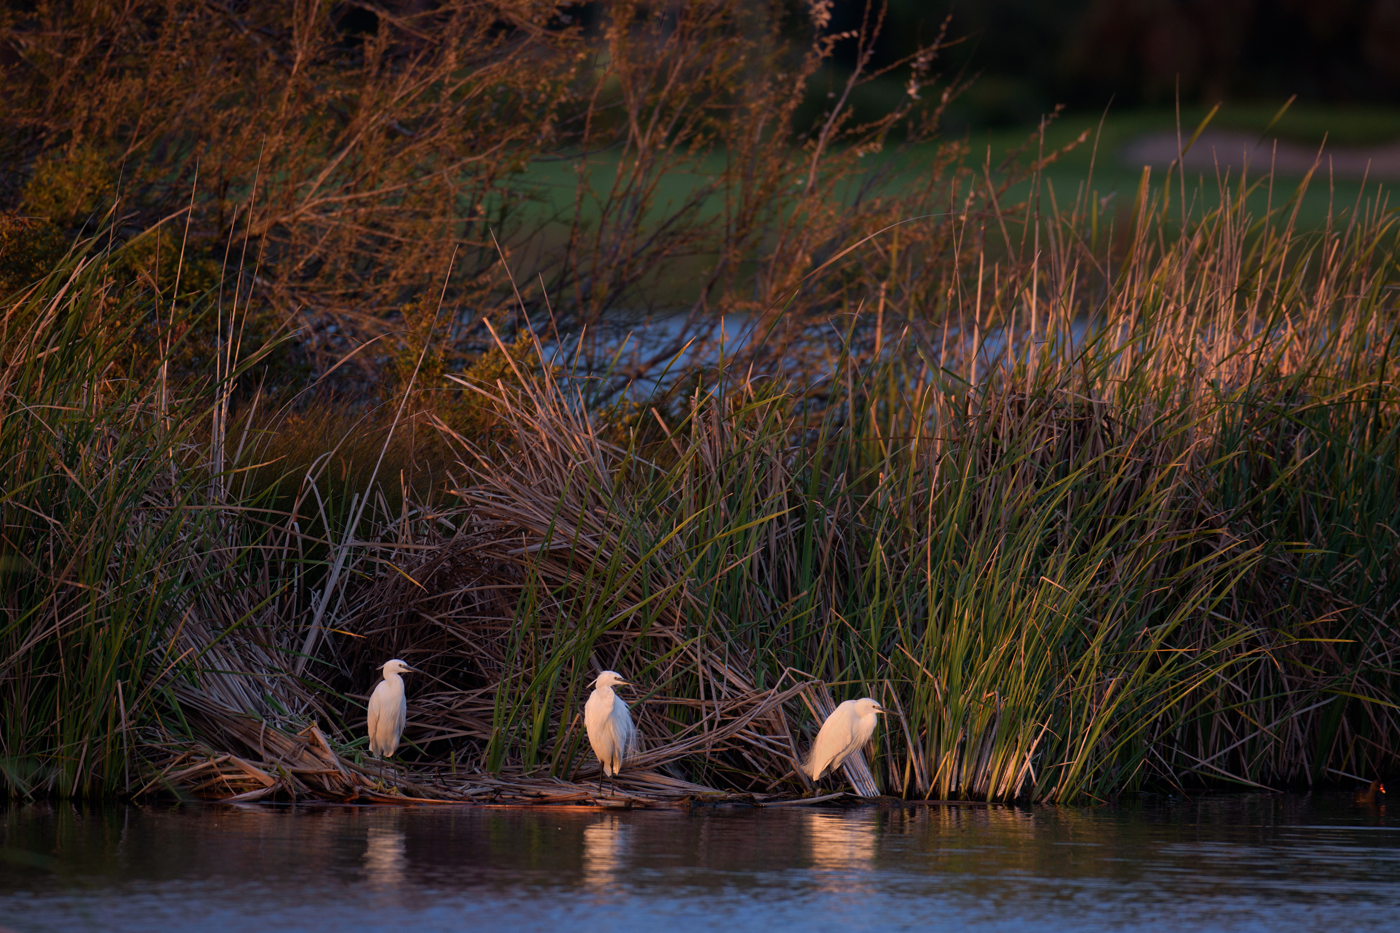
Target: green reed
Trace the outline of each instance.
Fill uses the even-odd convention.
[[[991,799],[1100,800],[1141,787],[1310,783],[1393,768],[1397,749],[1400,580],[1392,569],[1400,512],[1400,395],[1394,382],[1394,227],[1389,211],[1360,208],[1319,233],[1297,234],[1287,205],[1256,219],[1229,196],[1203,216],[1145,180],[1132,218],[1100,249],[1081,238],[1090,198],[1019,221],[1034,249],[1021,261],[1003,222],[966,215],[931,317],[789,305],[784,315],[843,321],[796,357],[774,356],[755,343],[720,365],[696,366],[669,390],[608,404],[593,378],[500,349],[509,378],[448,378],[490,431],[463,435],[444,394],[407,392],[370,436],[353,412],[324,441],[280,415],[229,411],[230,385],[250,362],[226,357],[205,385],[168,386],[162,366],[130,366],[131,324],[143,310],[111,293],[98,263],[72,264],[5,308],[0,454],[3,523],[3,779],[12,792],[115,793],[166,750],[216,740],[182,712],[184,690],[290,728],[314,717],[348,744],[357,734],[363,694],[384,657],[399,656],[433,674],[411,694],[410,757],[503,773],[576,775],[590,763],[578,716],[592,677],[610,667],[638,685],[631,697],[648,748],[676,748],[658,767],[717,787],[800,790],[793,766],[817,724],[796,702],[743,715],[774,690],[819,680],[839,699],[871,694],[892,710],[871,747],[873,773],[885,794]],[[432,425],[431,483],[408,476]],[[985,241],[995,234],[1003,260],[987,263]]]
[[[518,704],[535,695],[535,742],[546,705],[570,719],[588,672],[612,663],[679,699],[650,723],[660,733],[692,725],[709,697],[773,684],[795,671],[839,686],[841,696],[872,695],[901,712],[877,738],[876,767],[887,793],[997,798],[1100,799],[1146,784],[1282,785],[1385,770],[1395,759],[1397,640],[1392,622],[1400,590],[1389,567],[1400,509],[1400,398],[1391,377],[1393,224],[1385,211],[1313,237],[1294,235],[1285,210],[1253,223],[1237,199],[1167,238],[1171,202],[1144,185],[1135,237],[1118,269],[1094,286],[1071,275],[1083,256],[1069,246],[1046,262],[1062,280],[1023,269],[993,284],[983,326],[1025,330],[1015,349],[970,369],[967,352],[933,361],[931,343],[901,338],[874,354],[842,351],[817,417],[799,384],[716,376],[709,391],[661,404],[622,440],[604,444],[558,384],[497,398],[523,449],[551,436],[549,455],[570,461],[569,481],[548,482],[544,465],[493,462],[473,488],[497,486],[493,471],[527,471],[506,514],[569,515],[570,533],[538,520],[529,572],[542,581],[515,624],[548,639],[586,617],[588,637],[557,642],[547,665],[576,672],[568,684],[512,686]],[[759,788],[782,782],[784,763],[730,750],[692,763],[690,775]],[[511,715],[496,719],[494,767],[511,761]],[[1033,284],[1050,293],[1037,326],[1024,305]],[[1087,308],[1094,316],[1087,333],[1072,340],[1070,326]],[[566,773],[582,753],[576,744],[550,767]],[[1072,243],[1071,211],[1050,230]]]

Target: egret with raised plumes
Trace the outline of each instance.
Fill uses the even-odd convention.
[[[850,755],[869,741],[875,730],[878,714],[887,712],[873,698],[866,698],[843,701],[827,718],[820,729],[803,769],[813,781],[819,780],[822,775],[839,767]]]
[[[367,721],[370,751],[382,759],[390,758],[396,749],[406,722],[407,707],[404,682],[401,675],[407,672],[418,672],[400,659],[391,659],[381,667],[383,679],[373,690],[368,704]]]
[[[614,686],[631,686],[614,671],[603,671],[594,682],[594,688],[585,705],[584,720],[589,742],[602,767],[603,776],[614,779],[621,769],[624,760],[635,744],[636,732],[627,704],[613,691]]]

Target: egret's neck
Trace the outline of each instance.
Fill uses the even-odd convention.
[[[389,671],[385,671],[383,675],[384,680],[392,684],[402,684],[402,680],[401,675],[397,672]]]
[[[609,698],[614,695],[614,691],[610,685],[599,685],[596,689],[601,696]]]

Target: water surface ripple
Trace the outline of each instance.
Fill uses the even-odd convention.
[[[1107,808],[974,808],[643,811],[294,807],[10,805],[0,840],[0,924],[11,930],[513,930],[784,930],[1319,930],[1400,930],[1400,825],[1389,825],[1384,808],[1359,808],[1340,795],[1211,798]]]

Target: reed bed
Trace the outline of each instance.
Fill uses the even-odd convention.
[[[721,792],[778,795],[812,791],[795,766],[833,701],[870,694],[894,711],[844,776],[862,793],[943,799],[1101,801],[1131,790],[1308,785],[1394,769],[1400,733],[1395,553],[1400,507],[1400,403],[1391,358],[1397,328],[1393,215],[1380,200],[1347,208],[1323,231],[1296,231],[1288,198],[1253,217],[1245,194],[1263,182],[1225,182],[1219,206],[1197,211],[1183,177],[1155,187],[1145,174],[1131,215],[1101,218],[1089,186],[1065,208],[995,209],[996,190],[943,220],[947,246],[921,306],[866,281],[871,306],[815,305],[801,286],[722,360],[694,361],[653,392],[614,393],[609,375],[566,368],[524,327],[493,378],[448,374],[426,394],[408,386],[360,467],[333,477],[334,449],[292,469],[278,465],[279,422],[230,411],[231,388],[250,362],[227,348],[210,380],[174,385],[161,365],[143,371],[124,356],[135,314],[95,260],[74,260],[8,306],[0,333],[4,552],[0,639],[4,782],[12,793],[108,794],[171,787],[240,795],[373,794],[360,717],[378,664],[399,656],[428,674],[411,682],[405,770],[390,773],[410,796],[581,799],[598,773],[580,724],[589,682],[603,668],[623,671],[643,741],[622,788],[641,797]],[[393,458],[429,434],[440,461],[432,482],[414,484]],[[469,432],[446,397],[490,413],[490,431]],[[779,354],[767,339],[788,315]],[[890,256],[879,236],[859,249]]]
[[[625,1],[586,7],[512,0],[442,0],[426,6],[372,3],[334,7],[197,0],[135,0],[119,9],[60,2],[0,16],[0,44],[13,51],[0,127],[0,204],[30,217],[0,217],[0,284],[68,234],[90,233],[117,200],[120,242],[176,216],[186,228],[163,252],[158,235],[132,251],[149,279],[169,274],[178,244],[185,283],[216,281],[229,255],[247,257],[242,287],[258,289],[253,327],[291,330],[299,356],[322,371],[349,355],[336,380],[354,387],[378,382],[405,334],[433,332],[440,357],[459,364],[489,347],[481,321],[509,327],[524,305],[533,317],[591,335],[617,315],[687,314],[689,334],[626,364],[629,375],[652,370],[726,313],[759,313],[790,290],[812,256],[824,256],[897,219],[941,211],[965,146],[928,147],[959,81],[938,79],[941,32],[903,61],[876,66],[884,8],[872,3],[854,33],[833,27],[831,5],[717,0],[678,4]],[[905,255],[938,246],[942,223],[905,228]],[[883,81],[904,89],[876,111],[854,105]],[[6,228],[33,223],[26,250],[5,247]],[[907,150],[922,168],[909,179],[887,155]],[[818,281],[829,298],[845,296],[849,281],[835,275]],[[858,64],[838,82],[831,68],[843,56]],[[520,288],[506,273],[498,253],[508,256]]]

